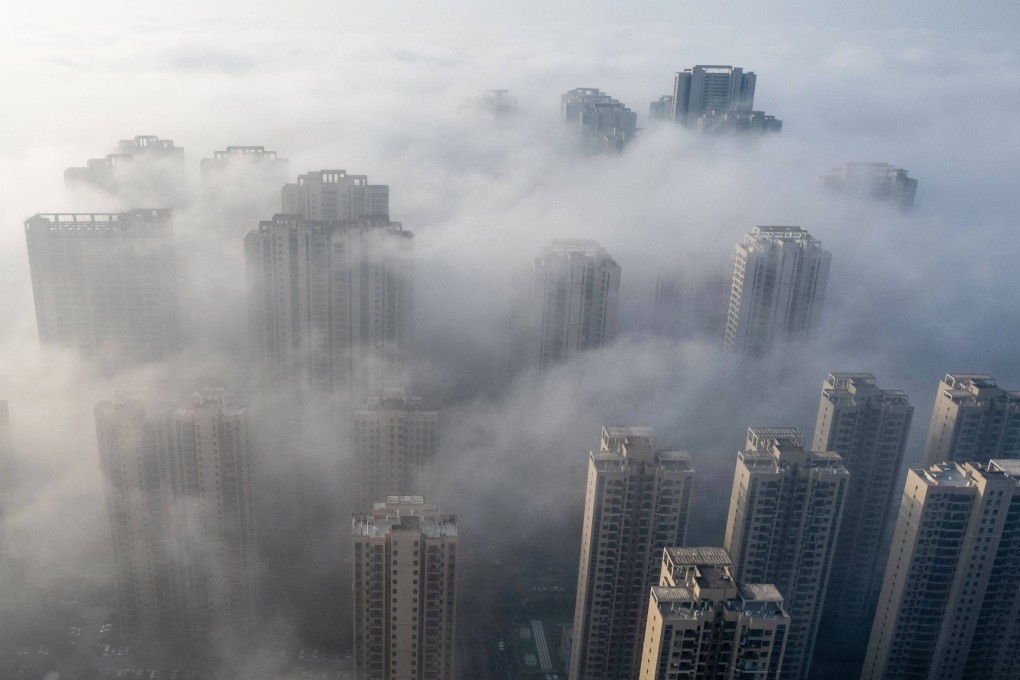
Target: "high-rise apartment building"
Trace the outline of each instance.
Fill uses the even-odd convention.
[[[707,255],[690,254],[670,268],[661,270],[657,275],[654,294],[652,328],[657,334],[680,340],[695,338],[718,340],[723,337],[726,326],[726,316],[731,280],[728,266]]]
[[[441,515],[435,505],[425,503],[421,496],[391,496],[376,504],[370,513],[355,514],[352,525],[353,547],[353,610],[355,679],[360,680],[453,680],[457,587],[457,561],[458,531],[455,516]]]
[[[688,453],[679,451],[656,450],[652,429],[643,427],[603,427],[599,451],[590,451],[582,540],[569,673],[570,680],[628,680],[638,676],[650,586],[657,584],[663,548],[685,544],[693,471]]]
[[[874,375],[866,373],[830,373],[823,384],[812,449],[834,451],[839,454],[851,475],[826,598],[826,608],[839,625],[846,625],[848,620],[860,620],[869,616],[881,584],[880,558],[913,414],[913,407],[904,391],[878,388]]]
[[[752,111],[757,77],[754,72],[744,72],[742,68],[730,66],[708,65],[698,65],[676,73],[674,82],[672,121],[686,125],[694,125],[700,116],[714,112],[743,111]]]
[[[1015,460],[993,460],[986,464],[947,462],[908,473],[861,680],[1014,678],[1020,676],[1020,580],[1016,571],[1020,560],[1020,464]]]
[[[354,507],[359,512],[367,511],[377,499],[393,496],[413,495],[412,490],[420,489],[438,450],[439,440],[440,410],[426,408],[421,397],[408,397],[403,388],[394,388],[368,400],[363,407],[354,411],[352,419],[353,463],[354,470],[352,496]]]
[[[918,181],[909,177],[907,170],[896,168],[888,163],[873,163],[847,162],[840,166],[832,169],[829,173],[818,178],[821,188],[848,195],[857,196],[888,202],[904,209],[913,207]]]
[[[784,609],[784,598],[774,584],[743,582],[735,574],[730,557],[724,549],[712,547],[681,548],[671,547],[664,550],[659,585],[651,588],[639,676],[631,676],[643,680],[777,680],[782,677],[781,669],[792,617]]]
[[[733,560],[733,574],[740,582],[773,583],[782,594],[790,621],[781,671],[783,678],[796,679],[807,678],[815,643],[850,474],[844,466],[839,455],[830,451],[805,451],[800,431],[793,428],[749,428],[745,450],[738,453],[724,543],[724,547]]]
[[[656,101],[650,103],[649,108],[649,120],[670,120],[672,115],[673,103],[673,97],[670,95],[663,95]]]
[[[600,348],[608,344],[615,336],[621,270],[607,250],[590,240],[554,240],[532,264],[528,319],[523,330],[529,335],[523,342],[527,356],[524,362],[535,364],[542,370],[573,358],[583,351]]]
[[[925,464],[930,466],[944,461],[986,461],[992,458],[1015,459],[1020,458],[1020,392],[1000,388],[992,376],[983,374],[950,373],[940,382],[930,423],[926,446]]]
[[[177,274],[171,215],[170,210],[136,210],[117,214],[38,214],[26,220],[25,227],[40,341],[72,347],[84,357],[112,365],[133,361],[152,361],[162,359],[178,349],[180,340]]]
[[[592,151],[613,152],[621,150],[636,135],[636,114],[619,101],[595,88],[576,88],[561,95],[561,118],[581,144]]]
[[[281,192],[283,214],[301,214],[306,220],[319,221],[337,220],[342,221],[354,221],[364,218],[389,218],[389,185],[370,185],[366,175],[350,175],[344,170],[322,170],[299,175],[297,183],[285,184]]]
[[[249,332],[251,351],[266,380],[352,399],[353,406],[388,387],[408,384],[409,353],[413,297],[413,234],[384,218],[363,218],[356,221],[311,221],[296,215],[277,215],[246,236],[245,247],[249,285]]]
[[[140,135],[133,138],[119,141],[115,151],[102,158],[87,160],[85,167],[69,167],[64,172],[65,184],[68,189],[75,189],[81,186],[97,189],[119,197],[130,203],[136,201],[152,205],[156,200],[161,207],[173,207],[182,201],[186,180],[183,149],[175,145],[173,140],[159,138],[153,135]]]
[[[254,614],[257,602],[257,572],[250,478],[250,450],[246,408],[221,389],[206,389],[194,394],[188,403],[175,407],[138,396],[122,395],[97,405],[95,415],[98,442],[114,550],[119,621],[126,634],[158,642],[187,641],[203,643],[217,626],[242,625]]]
[[[828,279],[831,256],[805,229],[793,226],[756,226],[736,248],[724,345],[727,352],[752,357],[766,356],[776,345],[805,341],[819,323]]]

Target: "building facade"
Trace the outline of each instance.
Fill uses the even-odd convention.
[[[589,150],[601,152],[614,152],[621,151],[625,145],[633,139],[636,134],[637,114],[617,100],[595,88],[576,88],[561,95],[561,119],[580,143]]]
[[[805,342],[820,322],[828,279],[831,256],[805,229],[792,226],[756,226],[736,248],[724,344],[725,351],[748,357],[763,357],[779,345]]]
[[[413,299],[413,237],[400,224],[380,218],[365,218],[355,221],[309,221],[298,215],[278,215],[247,235],[245,245],[248,279],[249,333],[251,353],[266,382],[346,398],[353,406],[391,386],[408,385]]]
[[[793,680],[807,678],[815,644],[850,475],[838,454],[830,451],[805,451],[800,431],[793,428],[749,428],[746,449],[738,453],[723,547],[732,558],[734,578],[744,582],[774,584],[782,594],[790,621],[780,676]]]
[[[752,111],[757,77],[754,72],[745,72],[739,67],[714,65],[697,65],[675,74],[671,119],[675,122],[686,125],[694,125],[701,116],[713,112]]]
[[[251,492],[251,459],[246,408],[222,389],[206,389],[194,394],[188,403],[175,407],[136,396],[118,395],[116,400],[98,403],[95,414],[98,444],[115,557],[118,612],[124,632],[133,638],[159,642],[185,641],[203,643],[218,626],[244,626],[257,611],[258,591],[255,532]]]
[[[70,347],[85,358],[110,365],[161,360],[179,349],[180,337],[177,266],[170,210],[137,210],[126,213],[79,214],[38,214],[26,220],[25,227],[40,342]]]
[[[906,209],[913,207],[918,181],[909,177],[907,170],[896,168],[888,163],[872,163],[848,162],[831,170],[828,174],[819,177],[819,186],[824,189],[853,196],[865,197],[875,200],[887,202],[901,208]]]
[[[354,650],[355,679],[360,680],[453,680],[454,674],[458,529],[455,517],[440,514],[435,505],[426,504],[420,496],[391,496],[381,503],[376,503],[371,513],[355,514],[352,525],[353,554]]]
[[[1020,459],[1020,391],[1010,391],[999,387],[992,376],[985,374],[950,373],[940,382],[930,423],[925,452],[925,464],[929,466],[946,461],[986,461],[992,458]]]
[[[986,464],[948,462],[908,472],[900,509],[861,680],[1012,678],[1020,676],[1020,584],[1016,566],[1020,561],[1020,464],[1015,460],[992,460]]]
[[[344,170],[322,170],[299,175],[297,183],[285,184],[281,192],[282,213],[287,214],[298,214],[311,221],[356,221],[363,218],[376,218],[389,219],[389,185],[369,185],[367,176],[349,174]]]
[[[421,397],[408,397],[404,389],[386,389],[382,394],[367,401],[363,407],[354,411],[352,419],[353,463],[354,467],[352,497],[356,511],[361,512],[371,508],[376,499],[392,496],[413,495],[412,490],[421,488],[439,449],[440,410],[426,408]]]
[[[693,471],[687,452],[656,450],[652,429],[641,427],[603,427],[599,451],[590,451],[582,540],[569,673],[570,680],[628,680],[638,676],[641,658],[643,625],[646,618],[649,588],[657,583],[663,548],[685,544]]]
[[[784,609],[784,599],[774,584],[742,582],[735,574],[729,555],[723,548],[687,548],[671,547],[664,550],[660,584],[651,588],[640,670],[639,680],[777,680],[788,676],[780,674],[792,618]]]

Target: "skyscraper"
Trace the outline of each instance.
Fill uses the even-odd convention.
[[[173,140],[161,139],[154,135],[140,135],[133,138],[119,141],[115,151],[102,158],[88,160],[84,167],[71,167],[64,170],[65,186],[72,190],[81,187],[97,189],[121,198],[128,204],[157,205],[164,207],[173,207],[183,202],[186,185],[186,174],[183,149],[175,145]]]
[[[782,667],[782,678],[807,678],[815,643],[850,474],[837,453],[826,451],[804,451],[801,432],[793,428],[749,428],[745,450],[738,453],[723,548],[732,556],[734,576],[742,582],[773,583],[782,594],[790,621]]]
[[[189,402],[177,408],[138,396],[118,395],[113,401],[99,402],[94,413],[109,518],[113,536],[119,621],[126,634],[159,642],[186,641],[202,643],[220,625],[242,625],[254,614],[257,601],[257,580],[250,477],[250,452],[246,408],[221,389],[206,389],[194,394]]]
[[[805,341],[819,323],[827,285],[831,255],[803,228],[791,226],[756,226],[736,248],[724,345],[728,352],[758,358],[769,353],[776,345]]]
[[[353,578],[354,667],[356,680],[449,680],[453,679],[457,590],[457,549],[459,536],[455,517],[440,514],[435,505],[425,503],[421,496],[389,496],[384,502],[375,504],[371,513],[355,514],[352,525],[354,557]]]
[[[672,121],[686,125],[694,125],[700,116],[713,112],[752,111],[755,91],[756,77],[754,72],[744,72],[742,68],[730,66],[708,65],[698,65],[676,73],[674,83]]]
[[[1020,673],[1020,585],[1016,568],[1020,560],[1020,463],[1014,460],[992,460],[987,464],[951,462],[909,471],[861,680],[1016,678]]]
[[[851,476],[833,562],[833,568],[825,606],[840,627],[846,627],[850,621],[865,619],[874,605],[881,582],[879,561],[914,410],[905,392],[878,388],[874,375],[866,373],[830,373],[823,384],[813,443],[813,449],[834,451],[840,455]]]
[[[576,88],[561,95],[561,118],[582,145],[592,151],[611,152],[620,151],[636,134],[636,113],[617,100],[595,88]]]
[[[249,285],[249,336],[253,359],[268,381],[288,383],[297,390],[310,389],[351,399],[352,406],[382,391],[385,387],[408,384],[409,353],[413,297],[413,234],[384,218],[363,218],[356,221],[309,221],[298,215],[277,215],[246,236],[245,247]]]
[[[929,466],[946,461],[986,461],[992,458],[1020,459],[1020,391],[1010,391],[999,387],[992,376],[983,374],[950,373],[940,382],[930,423],[926,446],[925,464]]]
[[[322,170],[299,175],[297,183],[285,184],[281,192],[283,214],[301,214],[306,220],[319,221],[335,220],[352,221],[368,217],[389,219],[389,185],[369,185],[367,176],[349,174],[344,170]]]
[[[831,170],[828,174],[818,177],[821,188],[853,196],[859,196],[881,201],[885,201],[904,209],[913,207],[917,186],[917,180],[908,177],[908,172],[886,163],[871,163],[849,162]]]
[[[527,362],[537,364],[541,371],[573,358],[585,350],[603,347],[615,337],[617,308],[621,269],[606,250],[591,240],[554,240],[532,264],[527,330],[529,336],[524,342]]]
[[[137,210],[118,214],[38,214],[26,220],[25,227],[40,341],[72,347],[83,357],[114,365],[127,361],[152,361],[162,359],[178,349],[180,340],[177,274],[171,215],[170,210]]]
[[[360,512],[372,507],[375,499],[412,494],[412,490],[421,488],[422,481],[438,451],[440,413],[439,409],[426,409],[420,397],[408,397],[403,388],[385,389],[381,395],[369,399],[363,407],[354,411],[352,428],[353,448],[354,485],[352,497],[355,509]]]
[[[784,598],[774,584],[743,582],[735,575],[729,555],[723,548],[685,548],[671,547],[664,550],[660,583],[650,589],[650,602],[644,636],[640,674],[633,677],[643,680],[775,680],[782,677],[781,670],[791,617],[784,609]]]
[[[656,450],[652,429],[643,427],[603,427],[599,451],[590,451],[581,552],[571,650],[569,680],[628,680],[638,676],[650,586],[657,584],[663,548],[685,544],[693,471],[687,452]]]

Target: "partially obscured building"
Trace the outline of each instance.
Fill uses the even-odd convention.
[[[861,680],[903,680],[917,678],[955,680],[1020,677],[1020,579],[1016,573],[1020,558],[1020,463],[1015,460],[993,460],[985,464],[951,462],[909,471],[907,477]]]
[[[670,547],[664,551],[659,585],[651,588],[639,674],[630,677],[646,680],[775,680],[788,677],[780,672],[792,617],[785,610],[783,596],[774,584],[745,582],[736,577],[729,555],[723,548],[705,547],[688,548]]]
[[[700,116],[714,112],[752,111],[757,75],[753,72],[745,72],[739,67],[714,65],[698,65],[676,73],[672,100],[673,106],[671,118],[675,122],[690,126],[695,125]]]
[[[709,255],[691,253],[684,257],[672,267],[662,269],[657,273],[654,293],[652,327],[655,333],[678,340],[695,339],[712,339],[717,342],[725,335],[727,308],[731,283],[731,275],[727,264]]]
[[[603,427],[599,450],[590,452],[569,676],[570,680],[628,680],[638,676],[649,588],[657,583],[663,548],[685,544],[693,474],[690,458],[686,452],[658,450],[650,427]]]
[[[985,374],[949,373],[939,384],[928,433],[924,463],[929,466],[946,461],[972,461],[985,462],[991,458],[1020,459],[1020,391],[1006,390],[998,386],[992,376]]]
[[[782,128],[782,121],[761,111],[713,111],[699,117],[693,127],[698,132],[704,134],[735,133],[763,133],[780,132]]]
[[[68,189],[88,188],[97,189],[131,203],[138,201],[150,205],[157,201],[160,207],[175,207],[183,200],[186,181],[183,149],[175,145],[173,140],[160,138],[154,135],[140,135],[133,138],[119,141],[115,151],[102,158],[89,159],[84,167],[69,167],[64,172],[65,184]]]
[[[440,514],[436,506],[425,502],[421,496],[392,496],[376,504],[370,513],[355,514],[352,525],[353,555],[353,577],[354,671],[356,680],[453,680],[454,672],[457,589],[458,528],[455,516]]]
[[[672,115],[673,103],[673,97],[670,95],[664,95],[656,101],[650,103],[649,108],[649,120],[670,120]]]
[[[170,210],[135,210],[127,213],[77,214],[38,214],[26,220],[25,228],[40,341],[46,344],[64,345],[77,351],[82,356],[114,367],[127,363],[161,360],[177,350],[180,343],[177,264]]]
[[[901,208],[908,209],[913,206],[917,187],[917,180],[908,177],[908,171],[883,163],[848,162],[817,178],[821,188],[844,194],[888,202]]]
[[[617,100],[595,88],[576,88],[561,95],[561,118],[568,128],[583,146],[593,151],[608,152],[620,151],[636,135],[636,114]]]
[[[808,451],[804,449],[801,432],[793,428],[749,428],[745,450],[738,453],[723,547],[733,559],[733,574],[740,582],[773,583],[782,594],[790,621],[780,676],[793,680],[807,678],[815,644],[850,475],[838,454],[830,451]]]
[[[366,175],[350,175],[344,170],[321,170],[300,175],[296,183],[286,184],[282,189],[282,213],[287,214],[300,214],[307,220],[319,221],[328,220],[353,221],[363,218],[389,218],[389,185],[370,185]]]

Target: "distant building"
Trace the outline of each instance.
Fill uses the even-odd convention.
[[[159,138],[153,135],[140,135],[130,139],[119,141],[115,152],[100,158],[87,160],[85,167],[68,167],[64,172],[65,184],[68,189],[75,189],[81,186],[93,188],[121,198],[130,204],[138,200],[148,204],[161,198],[160,207],[174,207],[182,201],[186,182],[183,148],[176,147],[173,140]]]
[[[863,197],[888,202],[904,209],[913,207],[917,186],[917,180],[908,177],[908,171],[885,163],[848,162],[832,169],[829,173],[818,178],[819,186],[825,189],[853,196]]]
[[[725,334],[727,309],[731,283],[730,266],[710,255],[689,253],[671,267],[660,270],[657,275],[654,293],[652,328],[655,333],[678,340],[695,339],[712,339],[718,342]]]
[[[759,133],[780,132],[782,128],[782,121],[760,111],[713,111],[699,117],[694,126],[695,131],[704,134],[729,133]]]
[[[651,588],[639,674],[632,676],[602,676],[608,679],[630,677],[647,680],[775,680],[786,677],[780,672],[792,617],[784,610],[784,598],[774,584],[744,582],[736,576],[729,556],[723,548],[698,547],[690,548],[669,547],[663,550],[660,584]]]
[[[1017,577],[1017,566],[1020,562],[1020,464],[1015,460],[992,460],[986,464],[950,462],[908,472],[861,680],[905,680],[909,678],[937,678],[951,680],[978,678],[1015,678],[1020,676],[1020,581]]]
[[[650,119],[670,120],[703,134],[742,132],[766,133],[781,131],[782,121],[761,111],[753,110],[757,74],[753,72],[744,72],[743,68],[724,65],[697,65],[675,74],[673,94],[664,96],[650,105]]]
[[[391,496],[381,503],[376,503],[371,513],[355,514],[352,525],[353,573],[354,673],[357,680],[451,680],[454,676],[455,634],[456,627],[458,530],[455,516],[441,515],[435,505],[426,504],[421,496]]]
[[[328,220],[352,221],[364,218],[389,218],[389,185],[370,185],[366,175],[350,175],[344,170],[322,170],[299,175],[297,183],[286,184],[282,189],[282,213],[287,214],[300,214],[307,220],[319,221]]]
[[[494,89],[486,92],[481,99],[482,108],[498,116],[509,115],[516,114],[518,107],[518,102],[517,97],[510,95],[508,90],[504,89]]]
[[[602,348],[615,338],[621,269],[606,249],[589,240],[553,240],[532,263],[531,282],[524,326],[518,331],[527,336],[520,341],[526,354],[522,363],[536,365],[544,371],[559,363],[573,359],[583,351]]]
[[[167,210],[136,210],[127,213],[75,214],[38,214],[26,220],[25,227],[39,335],[42,343],[63,345],[78,351],[81,356],[111,366],[164,359],[180,347],[180,332],[177,271],[171,212]]]
[[[673,103],[673,97],[670,95],[664,95],[656,101],[650,103],[649,108],[649,120],[670,120],[672,115]]]
[[[595,88],[577,88],[562,94],[561,99],[561,118],[582,145],[592,151],[607,152],[618,152],[636,135],[636,114],[617,100]]]
[[[245,247],[249,285],[248,296],[249,339],[252,358],[265,380],[301,391],[306,390],[348,398],[353,406],[388,387],[408,384],[413,296],[413,235],[386,218],[367,217],[352,221],[314,221],[295,215],[277,215],[246,236]]]
[[[603,427],[599,451],[590,451],[581,552],[569,670],[569,680],[622,680],[637,677],[641,659],[643,624],[646,618],[649,587],[655,585],[664,547],[684,545],[694,472],[687,452],[658,450],[650,427]]]
[[[440,409],[426,409],[421,397],[409,397],[402,388],[385,389],[381,395],[368,400],[366,404],[353,412],[352,425],[354,481],[352,497],[355,509],[360,512],[372,507],[373,499],[412,494],[412,489],[419,488],[438,452],[439,442]]]
[[[214,157],[202,159],[200,163],[201,186],[203,198],[217,222],[224,220],[231,224],[216,225],[219,229],[228,228],[231,238],[237,231],[237,227],[243,225],[243,229],[247,229],[257,220],[275,211],[279,201],[281,187],[289,181],[288,160],[279,157],[276,151],[267,150],[262,146],[229,146],[224,150],[214,152]],[[216,215],[215,210],[221,211],[221,215]]]
[[[724,347],[730,353],[752,357],[766,356],[775,346],[806,341],[819,323],[827,285],[831,255],[804,228],[793,226],[756,226],[736,248]]]
[[[98,403],[94,413],[116,566],[117,604],[120,624],[129,636],[162,643],[185,641],[205,644],[214,630],[231,625],[244,625],[255,612],[258,600],[257,570],[250,476],[251,455],[245,406],[221,389],[207,389],[195,394],[189,403],[176,407],[133,395],[118,395],[115,400]]]
[[[279,158],[276,151],[266,150],[264,146],[228,146],[225,150],[215,151],[213,158],[206,158],[201,160],[200,165],[203,180],[218,172],[240,167],[253,167],[262,169],[269,173],[286,174],[288,163],[286,159]]]
[[[940,382],[930,423],[926,447],[925,464],[929,466],[946,461],[969,461],[986,462],[991,458],[1020,459],[1020,391],[1010,391],[999,387],[992,376],[984,374],[950,373]]]
[[[815,644],[850,475],[838,454],[830,451],[805,451],[800,431],[792,428],[749,428],[745,450],[738,453],[723,548],[732,556],[734,577],[743,582],[767,582],[775,585],[783,595],[786,611],[790,617],[785,653],[781,666],[781,677],[793,680],[807,678]]]

